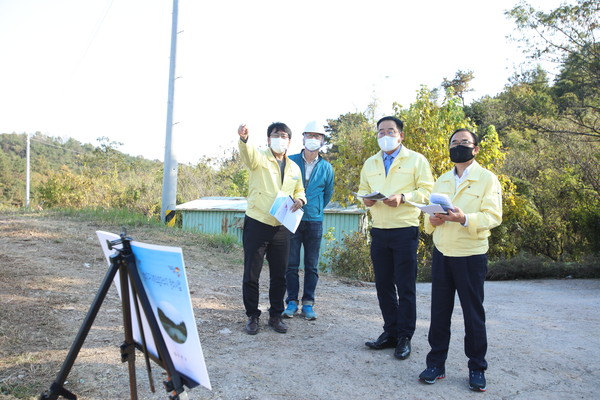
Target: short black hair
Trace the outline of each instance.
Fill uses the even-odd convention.
[[[267,135],[269,138],[271,134],[275,132],[282,131],[288,134],[288,135],[291,140],[292,135],[292,131],[291,130],[285,123],[279,122],[274,122],[268,127],[267,131]]]
[[[387,120],[392,121],[395,123],[400,132],[404,131],[403,130],[404,122],[397,118],[398,117],[390,116],[386,116],[382,118],[377,122],[377,130],[378,128],[380,123]]]
[[[478,146],[479,142],[479,138],[477,134],[465,128],[460,128],[458,129],[452,133],[449,139],[449,144],[450,144],[454,135],[460,132],[466,132],[470,133],[473,139],[473,142],[475,146]]]

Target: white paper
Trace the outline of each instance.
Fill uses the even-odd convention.
[[[430,204],[438,204],[443,207],[443,208],[446,212],[449,210],[454,210],[454,207],[448,195],[441,193],[432,193],[430,196]]]
[[[270,214],[272,215],[287,228],[291,232],[294,234],[303,216],[304,212],[301,208],[293,212],[291,209],[293,207],[294,203],[293,199],[288,195],[287,195],[279,191],[270,210]]]
[[[428,205],[416,203],[409,201],[406,202],[418,208],[429,215],[432,216],[436,213],[438,213],[447,214],[447,213],[441,205],[437,204],[430,204]]]

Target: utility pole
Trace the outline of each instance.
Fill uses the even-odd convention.
[[[175,221],[175,213],[176,201],[178,164],[172,146],[173,111],[176,56],[178,9],[178,0],[173,0],[172,24],[170,62],[169,76],[168,99],[165,147],[163,185],[161,215],[161,221],[170,226],[174,225]]]
[[[26,184],[25,203],[25,207],[29,209],[30,203],[30,137],[29,133],[26,133]]]

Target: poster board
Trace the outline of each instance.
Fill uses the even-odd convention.
[[[176,370],[210,390],[212,390],[198,333],[189,291],[183,256],[181,248],[155,245],[131,241],[131,247],[140,277],[161,332],[163,338]],[[157,357],[159,356],[147,319],[140,305],[140,317],[148,352]],[[116,251],[108,248],[107,241],[118,240],[120,236],[109,232],[97,231],[97,235],[109,266],[110,258]],[[134,341],[138,344],[142,344],[140,327],[136,318],[132,318],[132,328]],[[130,294],[131,314],[135,316],[134,301],[130,283]],[[119,271],[114,280],[120,297]]]

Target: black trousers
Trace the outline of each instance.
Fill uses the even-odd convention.
[[[419,233],[418,227],[408,227],[404,228],[386,229],[371,228],[371,258],[373,262],[377,295],[384,322],[383,330],[396,338],[405,337],[411,339],[414,333],[416,324],[416,292],[417,252]]]
[[[259,303],[259,279],[263,264],[266,255],[269,266],[270,286],[269,284],[270,315],[280,315],[284,310],[284,298],[286,290],[285,274],[288,261],[290,242],[290,234],[288,229],[283,226],[271,226],[246,216],[244,222],[243,238],[244,258],[243,293],[243,299],[247,317],[260,316]]]
[[[485,311],[483,306],[484,296],[484,283],[487,270],[487,254],[464,257],[446,257],[434,247],[432,265],[432,281],[431,320],[428,338],[431,349],[426,360],[428,367],[442,367],[446,361],[451,333],[451,318],[454,307],[455,295],[457,291],[463,313],[465,331],[464,346],[465,355],[469,358],[468,369],[487,369],[487,363],[485,359],[487,348],[487,339],[485,321]]]

